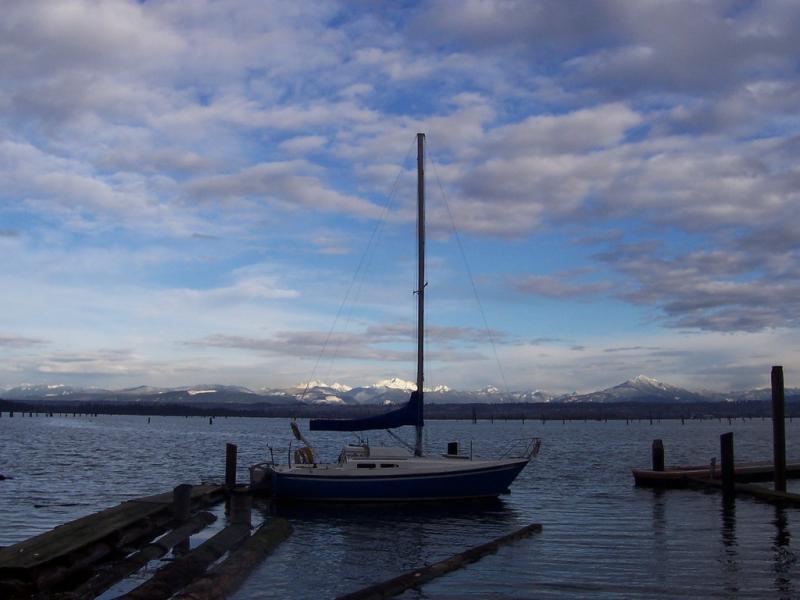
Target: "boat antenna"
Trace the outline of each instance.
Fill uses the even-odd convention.
[[[427,284],[425,280],[425,198],[424,175],[424,151],[425,133],[417,133],[417,226],[418,248],[418,261],[417,302],[417,372],[416,383],[418,398],[417,404],[419,412],[415,429],[415,447],[414,451],[416,456],[422,456],[423,439],[422,435],[424,366],[424,289]]]

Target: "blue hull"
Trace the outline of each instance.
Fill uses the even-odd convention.
[[[479,498],[494,497],[506,492],[513,481],[528,462],[527,458],[492,466],[439,473],[352,476],[316,474],[312,475],[274,471],[272,475],[272,493],[276,498],[293,500],[367,502]]]

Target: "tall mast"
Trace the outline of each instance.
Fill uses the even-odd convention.
[[[424,133],[417,133],[417,199],[418,271],[417,293],[418,299],[417,348],[417,370],[416,385],[419,396],[419,408],[420,414],[416,428],[415,455],[421,456],[423,448],[422,433],[423,388],[424,378],[424,305],[425,273],[425,198],[424,175]]]

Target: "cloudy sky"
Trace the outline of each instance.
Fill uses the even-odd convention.
[[[429,215],[428,384],[470,389],[490,384],[561,392],[602,388],[642,373],[678,385],[726,390],[767,385],[771,364],[784,364],[789,385],[800,367],[800,166],[800,3],[790,1],[598,2],[463,0],[432,2],[335,2],[6,0],[0,32],[0,387],[26,382],[109,386],[227,383],[256,387],[288,385],[314,378],[359,385],[390,376],[414,379],[414,133],[427,133]]]

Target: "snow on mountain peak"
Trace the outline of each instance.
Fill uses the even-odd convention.
[[[318,380],[313,380],[306,383],[301,383],[294,387],[298,389],[302,389],[325,388],[332,389],[339,392],[347,392],[353,389],[349,386],[342,384],[336,382],[332,384],[328,384],[322,381]]]
[[[407,391],[412,391],[416,390],[416,383],[404,380],[393,376],[392,378],[379,381],[369,387],[376,388],[382,387],[392,389],[397,389]]]
[[[653,378],[643,375],[637,375],[634,379],[630,381],[631,384],[641,386],[646,386],[655,387],[659,389],[665,390],[671,387]]]

